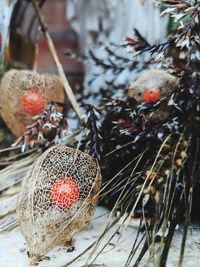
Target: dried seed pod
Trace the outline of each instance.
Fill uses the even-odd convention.
[[[175,76],[169,74],[162,70],[150,70],[137,79],[129,88],[128,93],[128,98],[133,98],[139,103],[143,102],[146,104],[157,102],[160,98],[169,96],[171,92],[172,92],[178,87],[179,81]],[[170,105],[169,107],[167,98],[165,101],[162,101],[157,109],[147,115],[146,118],[148,121],[159,122],[163,123],[166,122],[170,114],[171,110]]]
[[[64,102],[64,89],[62,84],[60,80],[56,75],[48,74],[39,74],[35,71],[23,70],[11,70],[6,72],[1,81],[0,92],[1,95],[0,100],[0,113],[2,117],[8,126],[15,135],[20,136],[25,132],[26,127],[32,123],[32,116],[37,115],[42,112],[48,102],[52,101],[57,102]]]
[[[98,200],[98,194],[101,184],[101,178],[100,169],[97,160],[87,154],[75,149],[67,147],[63,145],[57,145],[44,152],[35,162],[23,182],[22,188],[17,209],[18,220],[23,234],[28,244],[31,257],[38,257],[46,254],[52,248],[57,245],[64,244],[72,239],[72,235],[83,228],[93,213]]]
[[[151,100],[152,103],[152,99],[158,100],[159,98],[158,96],[162,97],[167,95],[175,89],[177,88],[179,82],[177,78],[170,74],[169,74],[162,70],[152,70],[148,71],[131,84],[128,91],[128,97],[130,98],[134,98],[139,102],[143,102],[143,101],[147,102],[147,100]]]

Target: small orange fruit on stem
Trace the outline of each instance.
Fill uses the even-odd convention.
[[[159,91],[156,91],[152,89],[153,90],[146,90],[144,91],[143,100],[146,104],[151,103],[157,102],[160,98],[161,96]]]
[[[51,201],[58,207],[65,210],[66,209],[68,209],[73,206],[74,203],[78,200],[79,196],[79,188],[77,184],[71,179],[73,178],[66,177],[68,178],[63,178],[56,181],[53,185],[50,192]]]
[[[47,102],[44,96],[39,92],[33,91],[29,91],[25,93],[25,94],[21,99],[21,104],[24,112],[30,115],[34,116],[39,114],[42,113],[42,112],[47,104]]]

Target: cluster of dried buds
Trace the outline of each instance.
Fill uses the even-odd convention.
[[[175,45],[181,49],[186,48],[191,50],[190,53],[193,59],[198,59],[199,61],[200,55],[199,51],[200,39],[199,37],[200,33],[199,25],[200,13],[200,2],[196,0],[181,1],[177,0],[165,1],[167,0],[156,0],[156,3],[164,8],[164,10],[161,15],[169,14],[173,19],[176,24],[177,22],[177,27],[174,34],[174,41]]]
[[[64,138],[68,135],[68,125],[67,120],[65,117],[65,112],[62,113],[58,112],[58,104],[52,102],[47,105],[42,113],[34,117],[33,118],[34,123],[26,128],[26,131],[24,135],[20,137],[14,142],[12,146],[15,146],[22,145],[22,151],[24,152],[26,149],[35,147],[39,145],[43,145],[47,146],[50,142],[57,143],[61,143]]]
[[[157,61],[162,61],[167,57],[169,57],[171,51],[177,48],[180,54],[179,56],[182,60],[188,57],[190,61],[195,61],[200,59],[200,54],[199,50],[200,42],[200,30],[199,26],[200,14],[200,2],[196,0],[181,1],[177,0],[155,0],[156,4],[161,6],[164,10],[161,15],[162,16],[166,15],[166,14],[170,16],[173,22],[175,28],[171,35],[166,42],[152,45],[148,43],[140,33],[136,30],[134,30],[134,38],[127,37],[125,40],[124,46],[133,52],[135,56],[147,52],[151,54],[151,59],[153,58]]]

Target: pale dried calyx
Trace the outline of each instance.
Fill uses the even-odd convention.
[[[169,93],[176,89],[179,83],[179,81],[176,77],[172,75],[167,73],[166,71],[160,70],[151,70],[146,72],[142,75],[134,82],[131,84],[128,90],[128,97],[131,98],[135,98],[139,103],[144,101],[144,94],[145,90],[151,90],[157,92],[159,92],[161,97],[167,96]]]
[[[101,178],[100,169],[96,159],[78,150],[61,145],[56,145],[45,152],[36,160],[23,182],[17,210],[17,215],[21,230],[28,244],[30,256],[34,259],[46,254],[52,248],[57,245],[64,244],[72,239],[72,235],[83,228],[93,213],[98,202],[98,195],[101,184]]]
[[[42,112],[48,102],[54,101],[64,103],[64,95],[65,95],[63,86],[58,76],[50,74],[40,74],[34,71],[24,70],[11,70],[5,73],[1,81],[0,90],[0,114],[3,119],[11,130],[15,135],[20,136],[25,132],[27,126],[31,124],[33,115],[37,115]]]

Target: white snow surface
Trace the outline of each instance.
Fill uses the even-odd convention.
[[[41,267],[60,267],[65,266],[80,267],[92,263],[97,252],[95,252],[91,257],[91,250],[69,265],[65,265],[68,263],[94,242],[96,241],[98,237],[102,232],[108,220],[109,212],[107,209],[101,207],[97,207],[96,213],[90,222],[84,230],[74,236],[75,241],[74,245],[75,249],[71,252],[67,252],[67,248],[63,247],[56,247],[36,266]],[[95,260],[94,264],[103,264],[108,267],[123,267],[131,248],[137,233],[137,221],[133,220],[128,226],[119,230],[120,234],[116,234],[109,242],[109,243]],[[18,227],[9,232],[4,232],[0,234],[0,267],[24,267],[29,266],[29,259],[27,255],[27,248],[26,243]],[[196,267],[200,266],[199,249],[200,251],[200,228],[194,224],[188,234],[188,240],[183,267]],[[169,261],[166,267],[171,267],[178,266],[178,261],[180,249],[182,233],[182,227],[176,231],[169,256]],[[119,225],[117,224],[108,232],[98,247],[97,251],[101,250],[105,243],[112,235]],[[140,266],[156,266],[156,259],[153,264],[149,258],[149,253],[147,252]],[[133,261],[129,266],[133,266]]]

